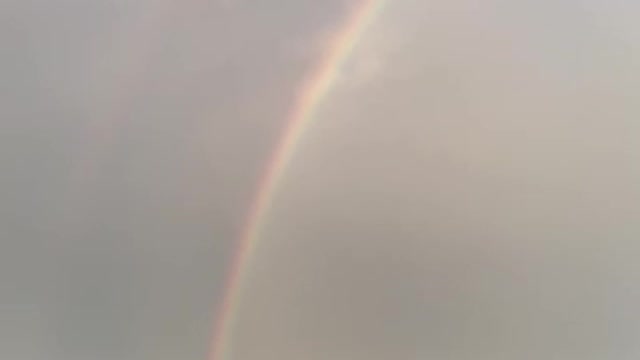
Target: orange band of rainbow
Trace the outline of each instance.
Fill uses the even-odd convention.
[[[277,145],[259,182],[256,195],[243,228],[225,287],[225,294],[219,312],[219,316],[215,325],[209,360],[229,360],[231,350],[230,338],[232,333],[241,287],[251,255],[256,245],[265,215],[274,197],[278,184],[294,154],[296,146],[308,125],[313,120],[315,111],[330,91],[335,83],[343,64],[347,60],[368,26],[382,10],[385,0],[361,0],[343,26],[339,28],[329,42],[324,56],[311,74],[303,83],[280,140]]]

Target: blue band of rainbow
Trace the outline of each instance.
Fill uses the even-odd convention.
[[[225,294],[220,307],[211,344],[210,360],[230,360],[231,346],[230,342],[242,285],[254,249],[255,249],[266,213],[269,209],[278,185],[295,152],[297,144],[314,117],[315,111],[333,87],[341,69],[369,25],[382,10],[385,0],[362,0],[356,6],[343,26],[339,28],[329,40],[323,57],[308,78],[303,82],[281,137],[267,164],[266,169],[259,182],[256,195],[245,222],[225,285]]]

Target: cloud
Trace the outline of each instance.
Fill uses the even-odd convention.
[[[355,90],[366,86],[388,72],[386,69],[389,63],[389,57],[394,46],[391,35],[388,30],[381,27],[371,27],[365,31],[361,38],[357,42],[345,61],[338,70],[336,86],[342,90]]]

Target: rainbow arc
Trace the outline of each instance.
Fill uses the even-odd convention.
[[[243,227],[225,286],[225,293],[214,329],[209,360],[230,360],[231,348],[231,339],[242,285],[253,252],[257,244],[266,214],[270,208],[279,184],[294,156],[297,145],[314,118],[316,110],[325,99],[335,85],[343,65],[347,61],[368,27],[380,13],[386,0],[362,0],[354,8],[350,15],[341,27],[337,29],[329,39],[322,58],[301,86],[280,139],[271,156],[257,187],[257,192]]]

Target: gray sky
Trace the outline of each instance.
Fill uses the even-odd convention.
[[[636,359],[640,353],[639,278],[640,149],[637,142],[639,106],[634,96],[639,90],[637,5],[620,0],[488,2],[392,0],[360,42],[306,134],[280,187],[245,282],[233,338],[233,359]],[[216,304],[221,300],[224,276],[261,170],[285,122],[299,84],[320,56],[322,36],[340,25],[352,1],[168,1],[7,0],[0,11],[0,89],[0,356],[16,359],[206,359]]]

